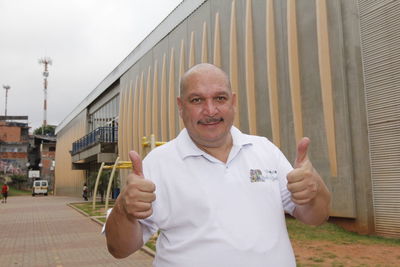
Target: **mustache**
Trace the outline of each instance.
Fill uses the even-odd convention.
[[[220,122],[224,121],[225,120],[221,117],[219,118],[213,117],[208,117],[204,119],[198,121],[198,124],[206,124]]]

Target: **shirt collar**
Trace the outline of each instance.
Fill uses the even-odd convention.
[[[208,154],[200,149],[193,141],[190,137],[185,127],[176,138],[177,142],[177,149],[180,156],[183,159],[190,157],[203,156]],[[236,127],[232,126],[230,131],[232,136],[233,141],[233,145],[232,150],[236,150],[239,151],[243,146],[252,144],[252,142],[248,135],[244,134],[238,129]]]

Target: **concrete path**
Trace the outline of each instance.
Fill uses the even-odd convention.
[[[58,267],[115,266],[144,267],[152,266],[152,257],[140,250],[126,259],[119,260],[112,257],[107,250],[104,236],[100,232],[102,227],[65,204],[82,200],[78,198],[45,196],[21,196],[19,197],[9,197],[7,204],[0,203],[0,267],[24,266],[29,267],[49,266]]]

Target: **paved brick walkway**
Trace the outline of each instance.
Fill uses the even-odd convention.
[[[104,236],[100,234],[101,226],[66,205],[68,203],[82,200],[77,198],[44,196],[23,196],[19,197],[9,197],[7,204],[0,203],[0,267],[22,266],[31,267],[52,266],[56,267],[117,266],[144,267],[152,266],[152,257],[140,250],[126,259],[118,260],[113,258],[107,250]]]

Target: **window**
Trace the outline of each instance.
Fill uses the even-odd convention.
[[[92,131],[100,127],[105,126],[109,126],[111,121],[112,121],[118,116],[119,106],[119,95],[117,95],[89,116],[89,121],[91,121],[90,131],[91,130]]]

